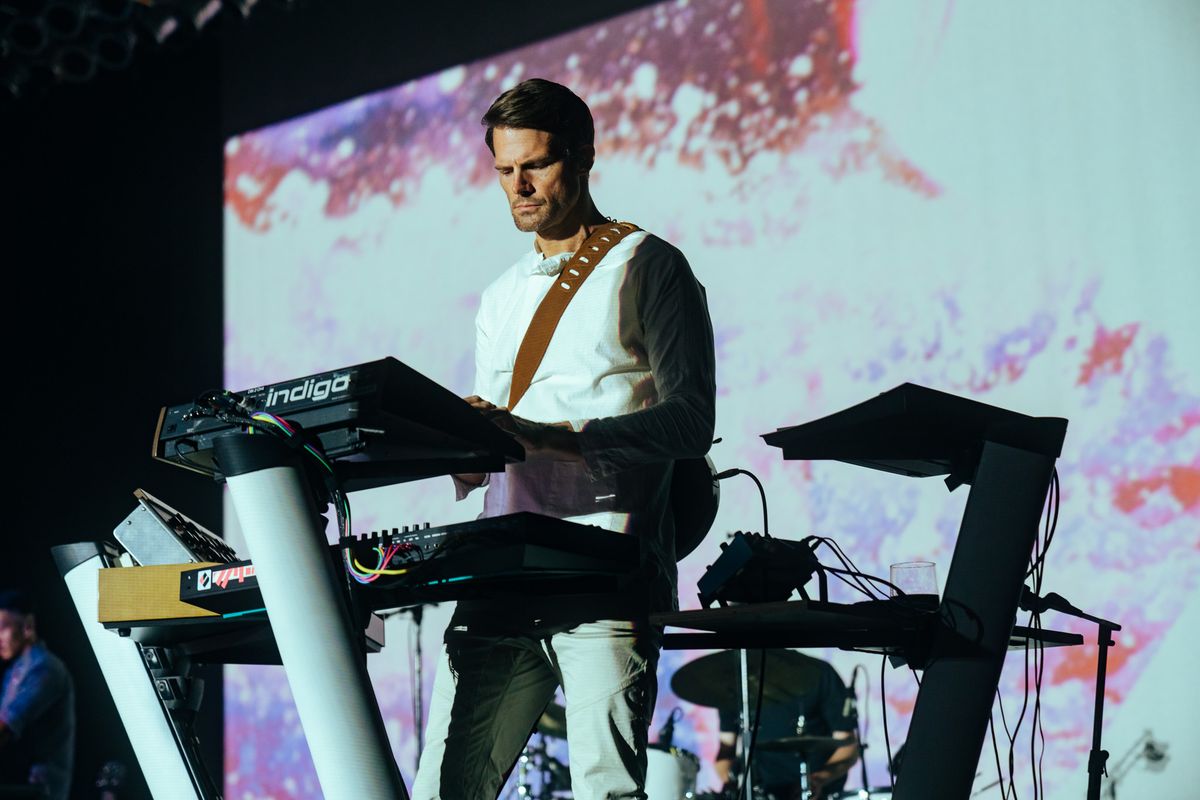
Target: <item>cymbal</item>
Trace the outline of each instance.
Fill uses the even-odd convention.
[[[535,728],[538,733],[556,738],[566,738],[566,717],[565,708],[557,703],[551,702],[537,721]]]
[[[825,758],[843,744],[848,744],[850,740],[841,740],[831,737],[805,736],[801,735],[780,738],[756,743],[756,750],[771,752],[790,752],[799,753],[810,759],[815,758]]]
[[[700,657],[678,668],[671,679],[671,689],[680,698],[696,704],[725,709],[737,709],[741,707],[741,694],[740,651],[727,650]],[[767,653],[763,690],[763,702],[793,702],[817,687],[819,660],[788,649],[769,649]],[[749,696],[752,709],[757,699],[762,650],[752,650],[747,653]]]

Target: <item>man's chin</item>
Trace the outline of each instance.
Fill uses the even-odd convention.
[[[540,229],[542,220],[538,219],[513,215],[513,221],[515,226],[519,231],[527,233],[532,232],[536,232]]]

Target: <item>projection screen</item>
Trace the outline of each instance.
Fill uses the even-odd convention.
[[[1187,798],[1200,780],[1200,728],[1190,690],[1200,621],[1200,351],[1194,307],[1200,298],[1200,171],[1197,160],[1200,11],[1186,0],[1139,3],[1036,2],[693,0],[668,2],[233,137],[225,145],[225,385],[238,390],[392,355],[463,396],[472,392],[474,316],[482,289],[533,244],[513,228],[478,121],[495,96],[525,77],[544,77],[567,84],[588,102],[596,118],[598,155],[590,186],[602,213],[635,222],[681,248],[707,292],[719,356],[716,467],[750,470],[764,483],[775,537],[832,536],[862,570],[886,577],[891,562],[930,559],[945,580],[966,491],[828,461],[785,461],[759,437],[777,427],[806,422],[909,381],[1032,415],[1067,417],[1069,426],[1059,468],[1062,506],[1043,585],[1089,613],[1122,624],[1108,663],[1104,742],[1113,759],[1136,757],[1118,785],[1126,796]],[[986,744],[975,785],[981,796],[1000,797],[999,778],[1030,796],[1037,771],[1048,797],[1083,796],[1091,741],[1097,648],[1095,625],[1048,612],[1045,625],[1085,635],[1086,646],[1047,649],[1039,693],[1026,686],[1024,654],[1009,655],[994,716],[999,756]],[[284,676],[278,667],[226,668],[226,793],[232,798],[321,796]],[[395,756],[410,783],[419,746],[412,701],[418,636],[426,709],[437,649],[451,606],[443,604],[388,619],[388,645],[368,662]],[[886,752],[903,744],[918,685],[909,671],[889,667],[881,700],[879,656],[814,649],[854,685],[865,730],[868,783],[887,784]],[[355,493],[351,498],[355,531],[472,519],[482,510],[478,493],[457,504],[448,477]],[[703,653],[664,650],[652,736],[679,707],[674,743],[700,758],[700,790],[715,788],[716,711],[678,699],[669,688],[673,671]],[[727,479],[713,534],[680,565],[680,607],[696,608],[696,581],[730,532],[761,529],[760,499],[751,479]],[[835,581],[833,599],[851,603],[862,596]],[[1147,731],[1167,758],[1142,758]],[[565,762],[566,744],[553,740],[550,751]],[[237,543],[236,518],[226,512],[226,529]],[[1008,733],[1019,721],[1010,769]]]

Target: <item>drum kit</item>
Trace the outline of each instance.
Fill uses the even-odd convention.
[[[571,798],[569,769],[566,764],[552,756],[547,750],[551,740],[565,740],[567,727],[564,707],[552,702],[539,719],[530,743],[522,753],[517,766],[517,798],[539,800]],[[742,681],[739,652],[721,651],[691,661],[676,671],[671,682],[672,691],[682,699],[695,704],[717,708],[737,708],[740,702]],[[649,745],[645,790],[648,800],[736,800],[729,791],[697,793],[697,780],[701,762],[693,752],[669,745],[653,743]],[[766,676],[761,688],[764,701],[781,702],[796,700],[814,688],[817,674],[809,658],[789,650],[766,650],[766,671],[762,671],[762,651],[750,652],[747,672],[749,693],[757,699],[760,673]],[[845,742],[831,737],[798,735],[756,742],[758,751],[797,753],[806,763],[823,764],[834,751]],[[890,788],[841,792],[829,800],[886,800],[891,797]],[[776,800],[757,787],[751,787],[751,796],[756,800]]]
[[[536,723],[535,732],[518,759],[516,767],[517,778],[516,797],[523,799],[571,798],[569,767],[550,753],[551,740],[566,740],[566,716],[564,706],[551,702]]]
[[[728,710],[741,709],[744,701],[743,689],[754,705],[761,693],[762,702],[769,705],[799,705],[802,698],[817,689],[820,673],[812,658],[787,649],[749,651],[742,662],[743,653],[731,650],[721,651],[691,661],[676,671],[670,684],[676,696],[693,703]],[[833,737],[804,735],[799,730],[796,735],[755,742],[755,751],[796,754],[801,765],[797,780],[801,788],[801,798],[810,798],[807,782],[808,765],[823,765],[844,742]],[[776,800],[770,792],[752,782],[748,788],[743,783],[741,793],[728,786],[722,793],[707,795],[714,800],[744,800]],[[744,770],[743,764],[735,763],[733,784]]]
[[[552,702],[539,719],[535,727],[535,734],[518,759],[517,768],[516,797],[522,800],[566,800],[572,797],[569,767],[549,752],[552,740],[566,740],[566,722],[565,707]],[[696,783],[700,765],[698,757],[688,750],[665,745],[651,744],[648,749],[647,774],[645,788],[648,800],[688,800],[696,796]]]

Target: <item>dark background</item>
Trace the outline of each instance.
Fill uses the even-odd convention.
[[[23,586],[35,596],[40,635],[71,669],[76,683],[78,723],[74,798],[95,797],[94,781],[103,763],[114,758],[130,768],[121,798],[148,797],[130,745],[49,549],[56,544],[105,539],[134,507],[133,489],[143,488],[215,532],[221,529],[220,487],[198,476],[154,461],[149,454],[159,408],[185,402],[204,390],[222,387],[222,154],[225,137],[652,4],[645,0],[403,3],[374,0],[262,0],[246,18],[226,8],[200,31],[182,31],[156,47],[140,40],[130,66],[77,84],[37,81],[19,98],[0,92],[0,260],[5,283],[5,450],[10,455],[8,507],[0,553],[0,586]],[[210,679],[198,729],[215,774],[220,772],[220,686]]]

